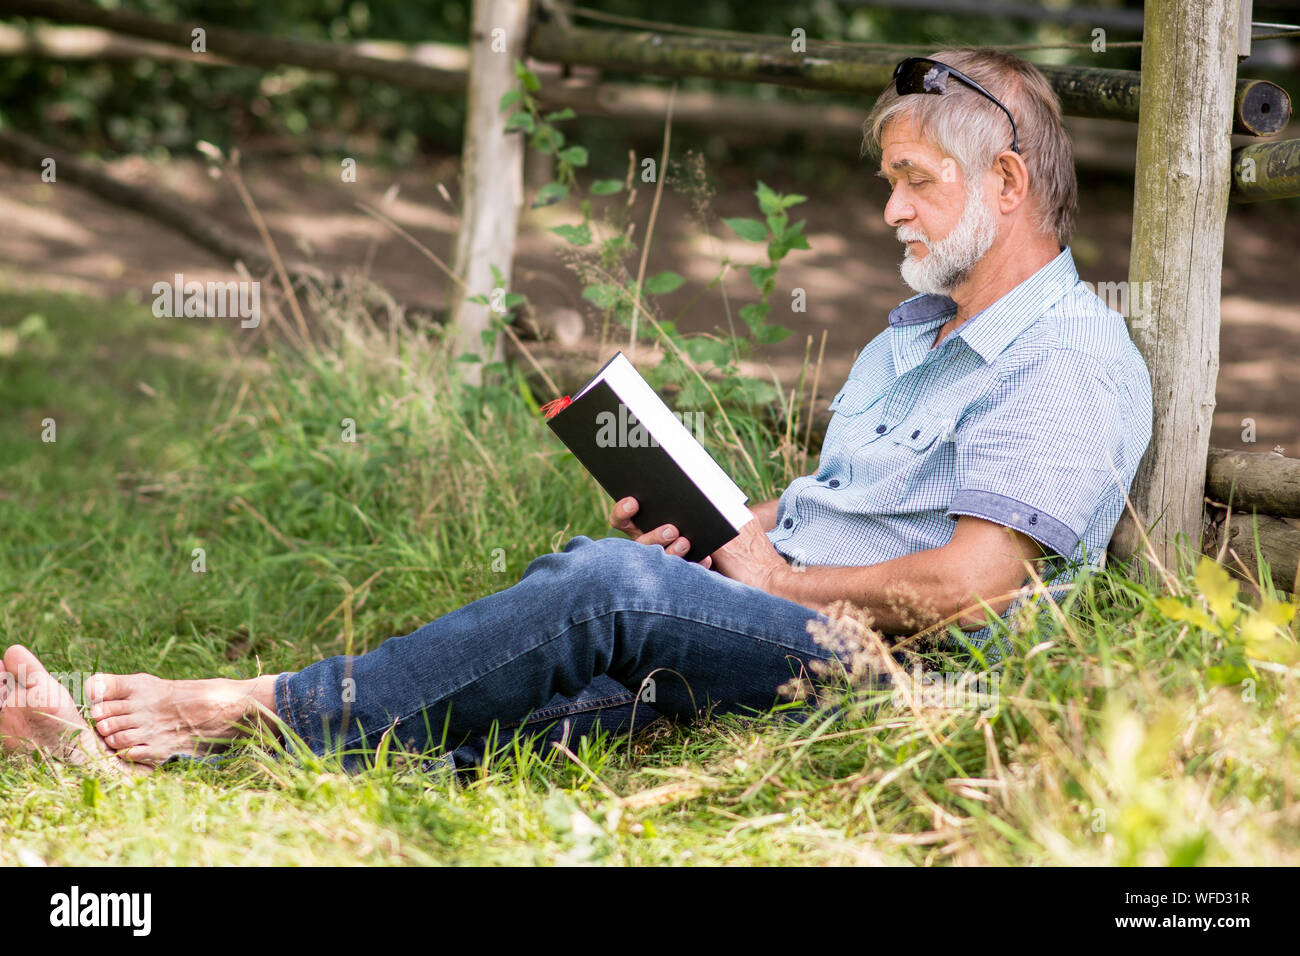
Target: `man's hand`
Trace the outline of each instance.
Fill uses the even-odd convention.
[[[662,547],[670,554],[685,556],[690,551],[690,543],[687,538],[680,536],[676,528],[670,524],[663,525],[649,532],[643,533],[632,519],[640,508],[636,498],[628,497],[616,502],[611,512],[610,519],[611,526],[633,538],[639,543]],[[704,568],[712,567],[712,559],[707,556],[699,562]]]
[[[779,582],[790,570],[789,565],[773,546],[762,529],[761,520],[756,517],[741,528],[738,536],[714,552],[712,556],[714,569],[726,576],[740,582],[774,594]]]

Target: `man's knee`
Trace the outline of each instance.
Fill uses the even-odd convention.
[[[539,572],[556,575],[558,586],[581,588],[588,595],[595,589],[604,591],[612,598],[630,598],[644,592],[661,592],[665,575],[673,568],[668,562],[682,560],[666,555],[662,549],[638,543],[629,539],[614,537],[595,539],[579,536],[571,540],[562,552],[541,556],[533,561],[525,572],[525,576]]]

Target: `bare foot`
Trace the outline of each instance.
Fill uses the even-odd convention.
[[[115,773],[131,773],[130,769],[103,743],[82,716],[68,689],[53,678],[30,651],[19,645],[13,645],[4,653],[0,673],[0,745],[5,751],[48,756],[71,764],[96,767]]]
[[[274,715],[274,674],[244,681],[224,679],[188,680],[168,680],[145,674],[121,675],[97,674],[88,679],[86,687],[97,732],[120,759],[154,766],[177,754],[200,755],[222,751],[235,737],[246,734],[257,725],[259,716]]]

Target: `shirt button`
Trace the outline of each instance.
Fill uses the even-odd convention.
[[[877,427],[876,432],[882,434],[886,431],[886,425],[882,424]]]
[[[840,483],[839,479],[831,479],[828,484],[831,488],[835,488],[839,487]]]
[[[791,528],[794,522],[792,518],[786,517],[788,518],[784,519],[783,526],[787,529]]]
[[[918,429],[911,434],[911,439],[916,439],[919,434],[920,434],[920,430]]]

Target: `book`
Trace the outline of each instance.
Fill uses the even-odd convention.
[[[670,523],[691,543],[686,559],[697,562],[737,536],[741,527],[754,517],[746,505],[747,497],[620,351],[575,395],[556,400],[543,407],[550,428],[615,501],[633,496],[640,507],[632,520],[644,533]]]

